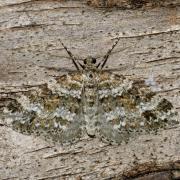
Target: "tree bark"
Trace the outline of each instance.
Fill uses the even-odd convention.
[[[162,89],[159,93],[164,97],[171,101],[177,111],[180,112],[180,12],[179,1],[173,1],[173,6],[165,6],[151,7],[143,6],[143,8],[128,6],[128,9],[120,8],[107,8],[108,4],[103,5],[93,4],[96,1],[90,1],[90,7],[86,1],[22,0],[7,1],[9,0],[0,0],[0,87],[1,93],[8,93],[22,90],[23,85],[35,86],[41,84],[46,83],[56,76],[65,73],[54,69],[58,68],[65,69],[74,69],[73,65],[58,40],[60,38],[74,55],[82,59],[89,55],[97,57],[99,61],[111,47],[114,41],[117,37],[121,37],[120,42],[113,52],[107,64],[108,68],[115,68],[116,72],[124,75],[132,79],[142,78],[144,79],[153,78],[157,84]],[[94,179],[124,179],[133,178],[140,179],[173,179],[180,177],[180,127],[173,129],[164,130],[157,135],[145,135],[127,143],[118,146],[108,145],[95,138],[88,137],[73,145],[60,145],[47,142],[37,137],[23,135],[14,131],[0,123],[0,179]],[[113,1],[112,7],[116,6],[121,7],[120,1]]]

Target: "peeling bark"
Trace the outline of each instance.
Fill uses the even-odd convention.
[[[87,1],[17,0],[12,1],[4,0],[0,2],[0,93],[5,94],[21,91],[51,81],[54,77],[63,74],[66,69],[74,70],[73,65],[58,40],[60,38],[77,58],[83,59],[89,55],[96,56],[99,61],[112,45],[115,38],[121,37],[121,41],[112,53],[108,63],[109,68],[132,79],[138,78],[155,80],[157,87],[162,88],[158,93],[172,102],[177,111],[180,112],[180,43],[180,9],[178,1],[173,1],[173,6],[153,8],[131,9],[131,7],[127,10],[117,9],[95,8],[87,5]],[[108,145],[101,142],[95,138],[85,137],[79,143],[71,145],[63,145],[54,144],[32,136],[28,136],[20,134],[5,126],[0,122],[0,179],[112,179],[156,179],[164,177],[164,179],[178,179],[180,168],[179,162],[180,156],[180,127],[172,129],[165,130],[156,135],[148,135],[142,136],[128,143],[117,146]],[[122,1],[112,1],[119,4]],[[171,2],[167,0],[163,3]]]

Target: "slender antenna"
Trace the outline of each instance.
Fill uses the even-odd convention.
[[[78,71],[80,70],[78,64],[82,67],[81,68],[85,69],[84,68],[84,67],[81,63],[77,62],[76,64],[76,60],[72,53],[70,52],[61,40],[62,39],[58,39],[63,47],[66,51],[72,60],[73,63]],[[26,14],[31,21],[33,23],[30,25],[34,25],[37,23],[35,22],[34,22],[27,12],[26,10],[25,12]],[[24,11],[26,9],[25,7]],[[49,35],[47,32],[46,33]]]
[[[73,55],[67,48],[60,39],[57,40],[59,40],[61,44],[64,48],[72,60],[73,63],[78,71],[80,70],[78,65],[79,64],[83,69],[83,65],[81,63],[77,62],[76,61],[75,57]],[[77,63],[78,63],[78,64],[77,64]]]
[[[109,49],[105,56],[104,55],[103,60],[102,65],[101,62],[97,65],[97,68],[101,65],[100,69],[102,69],[105,65],[112,51],[118,43],[120,39],[120,38],[121,37],[117,38],[117,42],[116,40],[112,47],[113,48]]]

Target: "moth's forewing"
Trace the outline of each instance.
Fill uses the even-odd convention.
[[[38,87],[33,90],[12,95],[14,97],[10,99],[4,97],[4,106],[1,107],[1,113],[5,122],[10,119],[13,129],[25,134],[32,134],[45,137],[46,139],[50,139],[56,142],[61,142],[59,143],[68,142],[72,142],[75,140],[80,138],[82,134],[82,128],[83,120],[81,108],[82,104],[81,102],[82,80],[81,76],[77,73],[71,73],[71,74],[58,77],[55,82],[48,87],[47,85],[43,85]]]
[[[171,103],[167,100],[158,96],[155,92],[152,92],[151,87],[147,86],[143,80],[131,81],[127,79],[121,75],[121,76],[106,72],[100,74],[99,79],[99,92],[98,90],[99,97],[100,113],[99,117],[100,121],[100,125],[99,130],[101,138],[111,143],[117,143],[119,144],[123,141],[128,142],[129,138],[136,137],[141,134],[154,133],[158,132],[158,130],[164,129],[170,127],[179,123],[177,115]]]

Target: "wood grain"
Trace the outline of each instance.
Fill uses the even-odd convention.
[[[99,8],[88,6],[87,1],[35,0],[0,0],[0,86],[1,92],[7,92],[23,90],[23,84],[33,86],[51,81],[52,77],[65,73],[44,66],[49,67],[74,69],[73,65],[63,48],[58,40],[60,38],[76,57],[82,59],[89,55],[96,57],[100,60],[112,45],[116,37],[121,37],[120,42],[114,50],[108,62],[108,68],[116,68],[116,73],[121,73],[132,79],[138,78],[153,79],[161,89],[160,94],[170,100],[180,113],[180,17],[180,8],[177,0],[173,7],[167,7],[128,9],[117,9]],[[180,127],[163,131],[155,136],[151,135],[143,136],[126,144],[119,146],[106,145],[95,138],[84,137],[78,144],[63,146],[46,142],[41,139],[20,134],[14,131],[0,123],[0,179],[87,179],[118,179],[139,178],[138,174],[141,174],[141,179],[148,171],[138,167],[153,167],[152,171],[165,172],[166,166],[174,173],[174,177],[178,175],[180,167],[178,161],[180,158]]]

